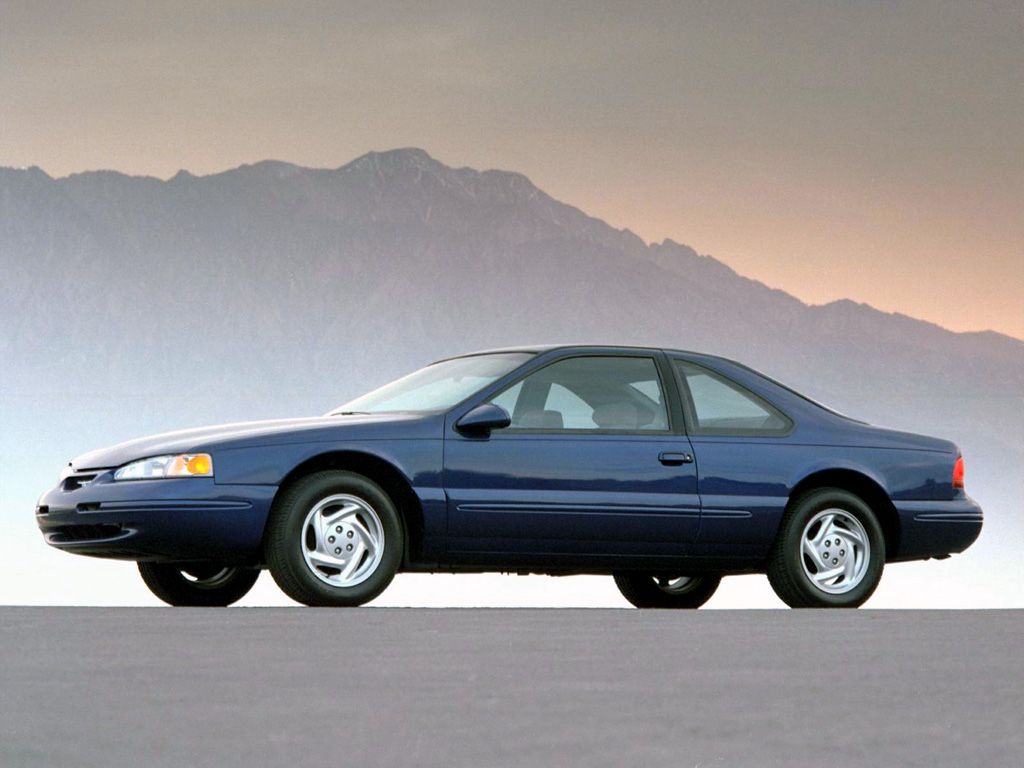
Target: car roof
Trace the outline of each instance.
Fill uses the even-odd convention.
[[[564,344],[532,344],[486,349],[455,355],[445,359],[450,359],[491,354],[528,353],[539,354],[559,350],[571,351],[576,350],[611,350],[656,352],[661,351],[689,355],[697,355],[732,361],[725,357],[697,351],[641,345],[633,345],[590,343]]]

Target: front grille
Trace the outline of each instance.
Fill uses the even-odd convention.
[[[61,526],[53,529],[52,540],[56,542],[84,541],[101,540],[115,538],[123,532],[123,526],[114,524],[82,524],[76,525]]]
[[[87,485],[93,481],[97,477],[99,473],[80,473],[70,475],[64,479],[62,487],[64,491],[72,491]]]

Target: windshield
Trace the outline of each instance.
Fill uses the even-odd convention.
[[[532,357],[532,353],[515,352],[478,355],[449,359],[425,367],[359,397],[333,410],[330,415],[349,413],[377,413],[403,411],[425,412],[448,409],[521,365]]]

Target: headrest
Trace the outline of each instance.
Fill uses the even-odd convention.
[[[564,428],[564,421],[561,413],[553,410],[531,410],[523,413],[516,421],[516,425],[523,428],[546,429],[560,429]]]
[[[634,430],[640,427],[640,413],[637,407],[626,401],[603,404],[594,409],[592,419],[599,429],[611,429]]]

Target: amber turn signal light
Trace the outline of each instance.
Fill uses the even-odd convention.
[[[205,454],[199,454],[190,458],[186,464],[186,468],[190,475],[206,475],[210,474],[211,464],[209,456]]]

